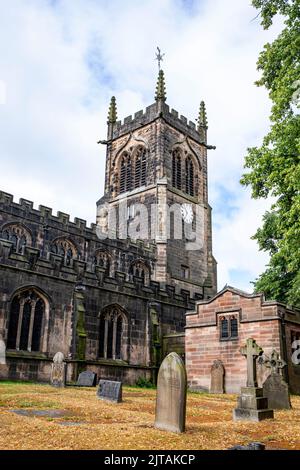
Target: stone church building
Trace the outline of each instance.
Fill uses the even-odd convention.
[[[268,355],[275,348],[288,365],[284,373],[292,391],[300,394],[300,365],[291,360],[298,340],[300,348],[300,311],[275,302],[266,302],[262,294],[249,294],[228,286],[218,293],[216,263],[212,251],[211,209],[208,203],[207,184],[207,152],[214,147],[207,144],[207,120],[205,106],[201,101],[197,126],[166,104],[164,73],[160,69],[156,88],[155,103],[118,122],[116,101],[113,96],[109,107],[107,138],[98,143],[106,146],[105,191],[97,203],[96,223],[87,228],[86,221],[76,218],[71,222],[69,215],[61,212],[54,216],[50,208],[42,206],[35,210],[32,202],[22,199],[17,203],[10,194],[0,192],[0,347],[4,340],[6,351],[6,365],[0,364],[0,378],[43,381],[49,382],[52,359],[57,352],[63,352],[67,365],[67,381],[74,384],[80,371],[89,369],[102,378],[121,380],[132,385],[140,378],[155,381],[160,362],[168,352],[175,351],[185,357],[189,387],[196,390],[210,390],[212,364],[220,361],[225,372],[224,392],[235,393],[245,384],[246,362],[239,350],[248,337],[253,337]],[[262,367],[259,371],[260,385],[268,372]]]
[[[98,142],[106,146],[105,194],[97,203],[97,223],[88,227],[85,221],[77,218],[71,222],[69,215],[61,212],[54,215],[49,207],[41,206],[36,210],[31,202],[22,198],[17,204],[9,193],[0,192],[0,337],[6,346],[6,365],[0,367],[0,377],[49,381],[52,358],[60,350],[67,360],[67,381],[75,382],[81,370],[89,369],[97,373],[98,377],[122,380],[126,383],[134,383],[141,377],[154,380],[163,355],[174,349],[184,354],[185,312],[195,307],[195,300],[211,298],[217,291],[216,264],[212,252],[211,213],[207,193],[207,151],[212,147],[207,144],[207,122],[204,102],[201,103],[197,126],[166,104],[164,73],[160,70],[157,83],[155,102],[145,109],[125,118],[123,122],[117,120],[116,100],[112,98],[109,110],[107,140]],[[197,211],[202,213],[202,242],[197,249],[186,250],[185,246],[194,226]],[[180,222],[173,223],[173,232],[180,227],[182,237],[170,237],[167,232],[167,207],[174,205],[180,209]],[[129,237],[127,231],[143,209],[140,225],[149,227],[143,239]],[[150,220],[152,207],[157,208],[154,220]],[[125,205],[125,217],[119,209]],[[117,214],[115,225],[112,214]]]

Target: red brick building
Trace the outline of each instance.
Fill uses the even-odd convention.
[[[284,375],[289,384],[292,393],[300,393],[300,359],[298,366],[295,362],[296,353],[292,346],[295,340],[300,340],[300,310],[292,309],[276,301],[265,301],[263,294],[248,294],[232,287],[226,285],[225,288],[209,300],[197,301],[195,311],[186,313],[186,330],[185,341],[186,363],[189,387],[194,390],[210,390],[211,368],[214,360],[222,360],[225,370],[225,393],[238,393],[241,386],[245,386],[246,378],[246,359],[240,354],[240,349],[251,336],[268,356],[275,348],[288,365],[284,370]],[[264,381],[271,371],[262,365],[258,365],[258,375],[259,387]]]

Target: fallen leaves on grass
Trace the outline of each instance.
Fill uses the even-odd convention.
[[[186,433],[176,434],[159,430],[153,427],[154,420],[156,391],[152,389],[142,390],[131,387],[123,387],[123,402],[118,404],[106,402],[97,398],[95,388],[68,387],[64,389],[56,389],[47,385],[0,382],[0,449],[116,449],[177,450],[226,449],[237,444],[246,444],[252,441],[264,442],[268,448],[289,449],[300,449],[300,397],[292,397],[293,410],[287,411],[275,411],[275,420],[268,420],[258,423],[232,422],[232,411],[236,404],[236,395],[216,395],[188,393]],[[27,416],[14,414],[10,411],[17,408],[32,410],[64,410],[64,414],[53,418],[31,414]]]

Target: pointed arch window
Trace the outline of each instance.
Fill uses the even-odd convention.
[[[75,247],[72,242],[68,240],[63,238],[64,239],[58,239],[53,242],[52,241],[51,251],[52,253],[57,254],[63,257],[64,258],[64,262],[66,266],[70,266],[72,264],[72,260],[77,258],[77,251]]]
[[[25,351],[41,351],[41,346],[42,328],[45,315],[45,301],[33,290],[27,290],[15,296],[12,301],[11,305],[7,341],[7,348],[10,349]]]
[[[150,270],[146,264],[142,261],[136,261],[131,264],[129,272],[132,277],[135,276],[141,278],[144,285],[149,285],[150,279]]]
[[[99,345],[99,356],[100,358],[117,360],[118,359],[127,360],[127,321],[126,315],[121,310],[118,306],[109,306],[101,313],[100,318]]]
[[[27,245],[32,246],[32,238],[29,232],[26,228],[19,224],[9,224],[2,230],[1,237],[12,242],[13,244],[13,250],[17,253],[23,253],[23,248]]]
[[[172,186],[176,188],[181,190],[182,188],[182,163],[181,152],[178,148],[173,151],[172,158]]]
[[[109,277],[111,274],[111,269],[112,265],[111,260],[111,256],[105,251],[99,250],[101,251],[97,251],[94,257],[94,264],[97,266],[99,266],[105,269],[105,276]]]
[[[120,193],[123,193],[131,190],[132,188],[132,178],[131,157],[129,153],[125,151],[121,158],[120,169]]]
[[[186,193],[192,196],[194,196],[195,192],[194,170],[194,165],[192,159],[189,157],[187,157],[185,163],[185,174],[186,182],[185,189]]]
[[[142,146],[139,146],[137,150],[135,158],[135,167],[134,184],[134,188],[138,188],[145,185],[146,183],[146,148]]]

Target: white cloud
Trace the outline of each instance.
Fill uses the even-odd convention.
[[[266,203],[253,201],[238,184],[247,146],[259,144],[268,127],[267,119],[271,107],[265,91],[255,87],[254,82],[258,77],[255,64],[263,44],[274,37],[280,29],[279,23],[270,31],[263,31],[258,20],[252,21],[257,12],[245,2],[234,0],[195,1],[192,9],[178,0],[79,0],[75,1],[15,0],[1,5],[0,32],[0,81],[6,83],[8,91],[6,103],[0,107],[0,154],[1,163],[0,188],[17,196],[34,200],[36,204],[43,204],[93,222],[95,218],[95,202],[103,192],[105,148],[96,144],[97,140],[105,138],[107,110],[111,94],[116,94],[119,117],[124,117],[152,103],[155,89],[157,66],[154,61],[156,45],[167,53],[163,65],[166,72],[168,104],[190,119],[196,119],[201,98],[206,101],[209,121],[209,142],[218,146],[209,155],[210,200],[217,225],[214,232],[214,246],[219,265],[220,288],[225,282],[230,283],[230,269],[249,270],[249,281],[257,276],[263,269],[266,257],[258,252],[256,244],[249,239],[258,225]],[[230,198],[222,198],[225,189]],[[232,206],[237,207],[233,212],[227,210]]]

